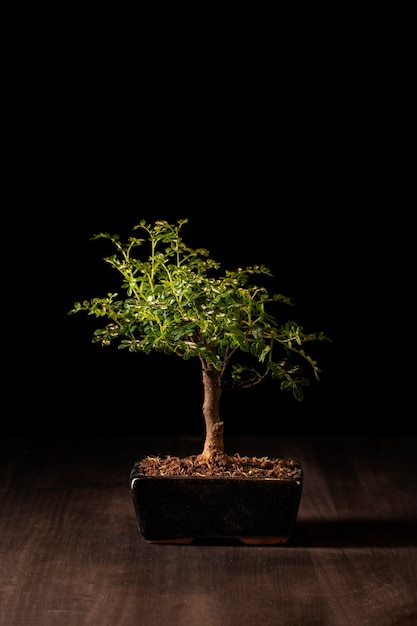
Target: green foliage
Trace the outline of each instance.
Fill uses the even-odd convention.
[[[202,367],[209,367],[218,371],[223,389],[249,387],[260,383],[269,376],[279,381],[281,390],[292,391],[296,400],[303,400],[303,387],[309,384],[309,379],[303,375],[300,363],[305,362],[317,379],[320,371],[316,361],[306,353],[304,347],[306,343],[328,339],[321,333],[306,334],[293,320],[281,322],[267,309],[274,303],[291,306],[291,299],[280,294],[270,295],[265,287],[252,282],[257,278],[273,276],[264,264],[220,272],[220,263],[210,258],[208,250],[202,248],[192,249],[185,244],[181,236],[181,229],[188,219],[183,219],[174,224],[159,220],[152,225],[143,220],[132,229],[139,236],[131,236],[123,243],[119,236],[100,232],[91,239],[106,238],[114,245],[115,253],[103,259],[120,273],[123,296],[113,293],[74,304],[71,314],[83,311],[98,318],[103,318],[105,325],[95,331],[93,341],[105,346],[114,343],[121,349],[148,354],[152,351],[176,355],[184,359],[199,357]]]

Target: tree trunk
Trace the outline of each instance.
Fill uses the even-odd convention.
[[[204,395],[202,411],[204,416],[206,433],[204,447],[201,457],[208,459],[214,452],[224,452],[224,424],[220,418],[220,398],[222,393],[220,375],[211,365],[202,360],[202,375]]]

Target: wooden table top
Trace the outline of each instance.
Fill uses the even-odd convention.
[[[292,457],[300,461],[304,472],[304,487],[295,531],[290,543],[284,546],[248,546],[226,542],[180,545],[148,544],[139,534],[129,489],[129,474],[134,462],[146,454],[185,454],[199,452],[201,443],[196,437],[166,438],[159,437],[71,436],[67,438],[3,437],[0,442],[0,626],[163,626],[243,626],[247,625],[320,626],[417,626],[417,438],[407,437],[382,438],[358,437],[308,437],[232,438],[226,442],[228,453]]]

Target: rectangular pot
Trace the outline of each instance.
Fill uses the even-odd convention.
[[[289,540],[297,517],[303,482],[301,466],[296,478],[279,479],[275,478],[198,477],[162,477],[140,476],[135,463],[130,476],[130,487],[139,530],[146,541],[156,543],[189,543],[194,540],[203,539],[236,539],[245,544],[284,544]]]

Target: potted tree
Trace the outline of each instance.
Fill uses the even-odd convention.
[[[306,344],[329,339],[321,332],[305,333],[302,327],[290,319],[280,320],[273,307],[291,306],[291,299],[278,293],[271,294],[259,281],[273,278],[270,269],[264,265],[221,271],[220,263],[211,258],[206,248],[191,248],[182,239],[182,229],[189,219],[181,219],[174,223],[159,220],[151,224],[143,220],[133,227],[132,234],[123,242],[119,235],[100,233],[91,237],[109,239],[115,252],[103,259],[121,276],[120,290],[124,294],[112,293],[82,302],[75,302],[70,314],[83,311],[104,321],[94,333],[93,341],[104,346],[115,344],[121,349],[148,354],[154,351],[197,361],[201,369],[203,396],[202,412],[205,425],[205,438],[200,452],[185,458],[148,456],[135,462],[130,475],[130,487],[139,530],[146,540],[152,542],[186,543],[201,538],[234,538],[245,544],[284,544],[290,538],[298,511],[303,482],[303,472],[299,462],[293,459],[271,459],[228,454],[225,449],[223,420],[220,413],[222,393],[227,389],[237,390],[255,386],[270,378],[276,381],[280,390],[292,393],[296,401],[303,401],[305,388],[313,378],[318,379],[320,370],[316,361],[306,350]],[[310,376],[304,375],[303,364],[309,369]]]

